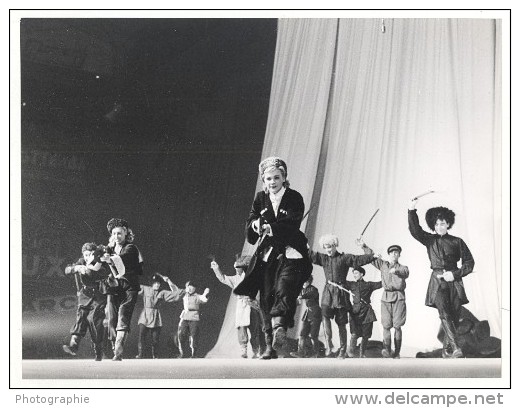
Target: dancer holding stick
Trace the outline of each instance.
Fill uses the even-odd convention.
[[[456,337],[456,330],[462,305],[469,303],[464,289],[463,278],[472,272],[475,264],[471,252],[463,239],[453,236],[448,233],[455,221],[455,212],[445,207],[436,207],[428,209],[425,216],[427,226],[436,233],[428,233],[421,228],[416,208],[419,195],[411,200],[408,209],[408,224],[411,235],[427,248],[432,270],[425,301],[426,306],[433,307],[438,310],[440,320],[445,333],[443,344],[443,357],[460,358],[463,354]],[[457,266],[460,260],[461,266]]]
[[[258,243],[257,250],[244,279],[234,290],[234,294],[249,296],[253,300],[260,291],[260,303],[264,318],[264,328],[266,343],[266,350],[261,359],[277,358],[277,350],[285,353],[287,329],[294,326],[294,316],[296,309],[296,300],[305,282],[311,274],[312,269],[307,250],[307,239],[300,229],[305,209],[302,195],[289,187],[286,164],[280,157],[269,157],[259,164],[259,173],[265,188],[256,194],[246,225],[246,238],[250,244]]]
[[[350,268],[355,268],[372,262],[374,259],[374,255],[356,255],[338,252],[337,248],[339,244],[339,240],[336,235],[328,234],[321,237],[319,240],[320,247],[324,249],[325,253],[317,252],[310,249],[309,253],[312,263],[323,267],[326,283],[322,293],[321,305],[325,339],[325,357],[333,357],[332,329],[331,320],[334,319],[338,327],[340,342],[340,346],[338,352],[337,357],[342,359],[346,357],[347,341],[347,331],[348,315],[352,308],[350,297],[348,291],[343,290],[346,286],[348,273]]]

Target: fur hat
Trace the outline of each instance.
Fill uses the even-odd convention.
[[[129,228],[128,223],[126,220],[118,218],[113,218],[109,220],[107,224],[107,229],[110,234],[114,228],[119,227],[123,227],[127,229]]]
[[[266,170],[273,167],[277,168],[281,170],[285,178],[287,178],[287,166],[286,164],[281,158],[272,156],[274,157],[269,157],[263,160],[259,165],[259,172],[261,177],[263,178],[263,175]]]
[[[431,208],[426,212],[425,217],[426,222],[429,228],[433,231],[435,230],[435,225],[437,220],[442,220],[446,221],[449,225],[448,230],[454,225],[455,219],[455,213],[451,210],[445,207],[439,206],[441,207],[437,207]]]

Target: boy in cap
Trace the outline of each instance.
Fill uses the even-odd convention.
[[[309,335],[312,346],[312,354],[308,357],[318,357],[319,353],[319,343],[318,338],[322,316],[322,311],[319,305],[319,292],[317,288],[312,285],[313,279],[312,274],[305,283],[298,299],[306,303],[305,304],[306,308],[302,318],[302,326],[300,330],[298,345],[298,352],[290,352],[290,356],[299,358],[306,357],[305,346],[305,342]]]
[[[413,237],[426,247],[430,261],[432,271],[427,291],[425,305],[437,308],[443,329],[445,333],[443,344],[443,357],[460,358],[464,356],[456,338],[456,330],[462,305],[469,303],[465,291],[462,279],[473,271],[475,262],[469,249],[466,244],[461,238],[453,236],[448,233],[455,221],[455,212],[445,207],[436,207],[428,209],[425,216],[427,225],[434,234],[424,231],[420,226],[416,208],[417,197],[410,202],[408,210],[408,223],[410,232]],[[462,261],[459,269],[458,261]]]
[[[345,287],[352,292],[352,306],[350,324],[351,339],[347,352],[349,357],[354,357],[354,350],[357,344],[358,337],[362,337],[359,358],[365,358],[368,341],[372,334],[373,322],[377,321],[376,317],[371,305],[371,296],[374,290],[382,288],[382,282],[364,281],[365,269],[359,266],[354,268],[353,273],[354,281],[347,281]]]
[[[97,245],[93,243],[85,243],[82,247],[82,257],[75,263],[67,266],[65,270],[65,275],[74,275],[78,290],[77,294],[78,298],[78,304],[76,321],[71,330],[71,336],[69,345],[63,345],[63,351],[75,357],[78,350],[80,341],[86,334],[87,330],[89,331],[94,348],[95,356],[95,361],[101,361],[103,356],[104,327],[103,322],[105,318],[106,297],[100,289],[100,282],[107,278],[108,272],[100,263],[95,261],[94,255]]]
[[[381,278],[384,291],[381,298],[381,317],[383,328],[383,345],[382,354],[384,358],[388,358],[392,357],[391,348],[391,328],[394,327],[394,342],[395,348],[393,357],[399,359],[402,342],[402,327],[406,321],[406,313],[405,292],[406,284],[405,280],[409,275],[408,267],[400,264],[399,261],[402,249],[399,245],[391,245],[387,250],[390,261],[385,261],[377,257],[371,264],[381,271]],[[373,250],[366,245],[360,238],[355,242],[361,246],[366,254],[373,254]]]
[[[199,329],[200,315],[200,305],[207,303],[208,299],[209,289],[205,289],[202,295],[196,293],[196,285],[192,280],[186,282],[185,289],[179,290],[176,295],[178,298],[183,297],[183,309],[181,313],[178,329],[178,339],[180,355],[179,358],[198,358],[198,352]],[[189,338],[191,352],[189,355],[185,345]]]
[[[331,320],[334,319],[338,327],[340,343],[337,357],[341,359],[346,358],[347,340],[347,331],[348,315],[352,307],[349,294],[341,289],[347,283],[347,276],[350,268],[355,268],[372,262],[374,259],[374,255],[355,255],[347,253],[342,253],[337,250],[339,244],[339,240],[337,236],[332,234],[327,234],[320,237],[319,242],[320,246],[325,250],[325,253],[318,252],[311,250],[309,252],[312,263],[323,267],[323,271],[325,275],[326,281],[322,294],[321,306],[323,315],[322,319],[324,327],[325,343],[325,356],[329,357],[333,356],[332,351],[333,347],[332,340],[332,333]]]
[[[171,281],[168,277],[157,274],[152,275],[152,286],[144,285],[140,285],[140,290],[138,294],[142,295],[143,299],[143,308],[139,317],[138,322],[139,331],[137,360],[143,358],[143,354],[146,336],[150,333],[151,339],[151,354],[153,359],[158,358],[157,352],[162,324],[162,317],[159,308],[162,303],[166,302],[170,303],[178,299],[177,295],[179,290]],[[165,290],[161,290],[161,285],[164,281],[171,286],[171,291]]]
[[[249,339],[253,354],[252,359],[259,358],[265,349],[265,343],[262,332],[262,323],[258,302],[246,296],[236,295],[236,308],[235,323],[237,330],[238,339],[241,349],[241,358],[248,358],[247,349],[247,344]],[[248,267],[251,257],[249,256],[242,256],[235,261],[234,266],[236,273],[234,276],[224,275],[216,261],[212,261],[210,266],[219,281],[233,289],[241,283],[245,277],[244,270]],[[248,329],[250,336],[248,339]]]
[[[290,188],[287,178],[287,164],[278,157],[270,157],[259,163],[259,173],[265,189],[256,193],[246,225],[246,239],[252,245],[258,244],[257,249],[243,281],[234,290],[234,294],[247,296],[254,299],[260,291],[260,304],[264,317],[264,326],[266,345],[266,350],[261,359],[277,358],[276,350],[285,352],[287,341],[287,329],[294,326],[294,316],[296,309],[296,300],[305,282],[312,272],[312,265],[308,257],[307,239],[300,229],[305,207],[303,199],[300,193]]]

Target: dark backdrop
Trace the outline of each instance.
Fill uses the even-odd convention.
[[[78,259],[83,242],[107,243],[106,221],[115,216],[128,220],[145,259],[145,274],[141,281],[148,284],[154,271],[166,274],[180,287],[188,279],[196,279],[200,292],[207,286],[211,290],[209,303],[203,308],[201,352],[208,352],[216,341],[224,316],[230,289],[219,283],[209,267],[208,254],[214,254],[226,272],[232,275],[234,254],[241,251],[244,240],[243,228],[254,194],[267,117],[277,27],[276,20],[242,19],[22,19],[21,24],[22,259],[23,358],[62,358],[61,344],[68,340],[68,331],[75,318],[75,282],[62,274],[66,264]],[[165,306],[161,353],[164,357],[174,355],[173,338],[182,304]],[[136,353],[136,330],[132,330],[125,356],[130,357]],[[90,356],[90,346],[86,343],[82,348],[81,356]],[[136,324],[142,300],[133,315]]]

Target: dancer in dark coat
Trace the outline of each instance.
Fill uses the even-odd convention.
[[[250,244],[258,244],[257,250],[244,279],[234,290],[235,294],[248,296],[254,299],[260,290],[260,304],[263,315],[263,328],[266,340],[266,350],[261,359],[277,358],[276,350],[285,351],[287,329],[293,327],[296,308],[296,300],[305,282],[312,272],[312,265],[308,257],[307,239],[300,229],[304,213],[304,202],[300,193],[289,188],[287,177],[287,167],[284,161],[277,157],[270,157],[260,163],[259,172],[265,188],[256,194],[246,225],[246,237]]]
[[[71,330],[71,337],[68,345],[63,345],[63,351],[75,357],[78,350],[81,339],[85,337],[87,330],[89,331],[95,354],[95,361],[101,361],[103,356],[104,328],[103,322],[105,318],[105,310],[107,299],[100,286],[102,281],[106,279],[109,273],[101,263],[95,261],[94,254],[97,247],[95,243],[85,243],[82,248],[83,257],[73,264],[67,266],[65,270],[65,275],[74,275],[78,289],[78,304],[76,321]]]
[[[438,310],[441,323],[445,333],[443,345],[443,357],[461,358],[463,353],[457,342],[456,335],[456,330],[462,305],[469,303],[465,291],[462,279],[473,271],[475,262],[469,249],[463,239],[453,236],[448,233],[455,221],[455,212],[445,207],[435,207],[428,210],[425,217],[428,227],[436,233],[428,233],[421,228],[416,209],[417,199],[413,199],[409,205],[408,216],[408,223],[410,232],[413,237],[426,247],[432,270],[426,296],[425,304]],[[459,269],[458,261],[462,261]]]

